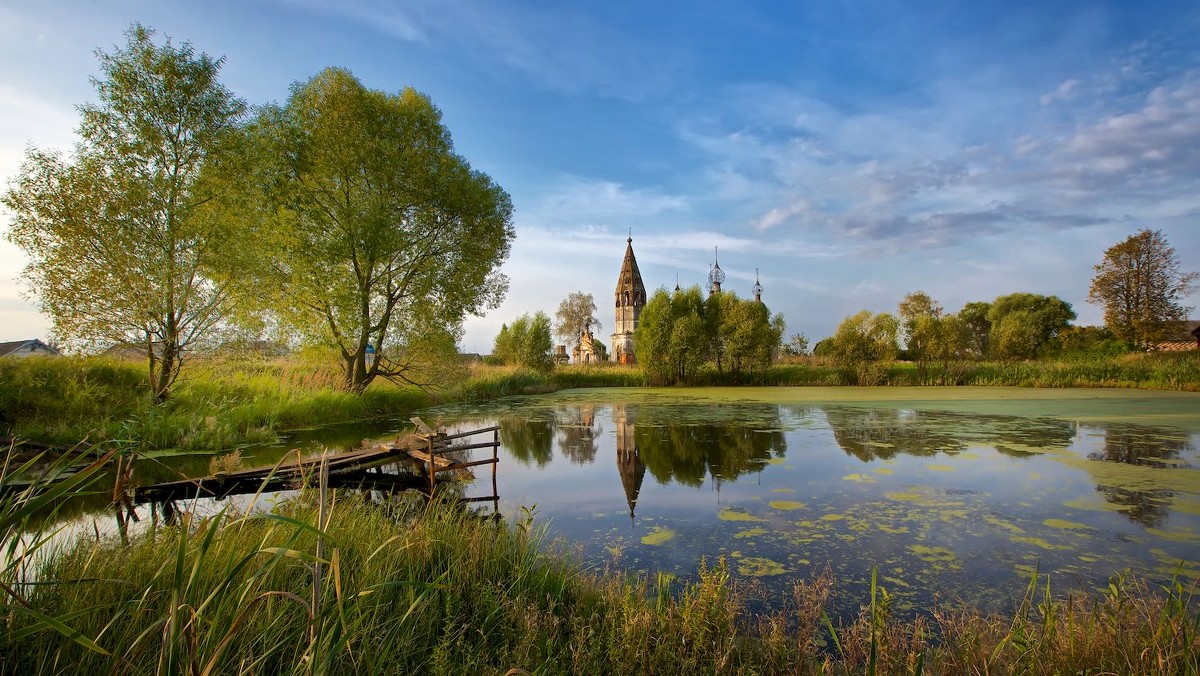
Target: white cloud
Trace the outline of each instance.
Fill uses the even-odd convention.
[[[1064,81],[1052,92],[1042,95],[1039,100],[1042,105],[1048,105],[1058,101],[1069,101],[1075,98],[1079,95],[1081,86],[1081,81],[1073,78]]]

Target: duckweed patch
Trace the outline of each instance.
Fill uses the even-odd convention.
[[[1085,524],[1070,521],[1061,519],[1050,518],[1043,520],[1043,524],[1051,528],[1065,529],[1070,530],[1090,530],[1093,528]]]
[[[767,519],[751,514],[743,508],[739,507],[724,507],[718,513],[718,518],[723,521],[740,522],[762,522]]]
[[[853,473],[843,477],[843,480],[862,483],[874,483],[878,480],[870,475],[858,473]]]
[[[741,530],[734,534],[734,537],[742,539],[759,537],[768,533],[769,532],[766,528],[758,527]]]
[[[908,549],[923,561],[929,563],[947,563],[957,560],[957,556],[953,551],[941,546],[931,546],[919,544],[909,545]]]
[[[1068,550],[1073,548],[1066,545],[1055,545],[1040,537],[1024,536],[1014,536],[1009,538],[1012,542],[1032,545],[1045,550]]]
[[[750,557],[744,556],[736,559],[738,572],[741,575],[748,577],[763,577],[781,575],[790,572],[786,566],[772,559],[764,557]]]
[[[774,509],[784,511],[798,510],[807,508],[807,504],[799,501],[783,500],[769,501],[769,506]]]
[[[660,526],[655,526],[651,532],[641,537],[641,543],[653,546],[660,546],[674,539],[676,535],[675,531],[669,528]]]

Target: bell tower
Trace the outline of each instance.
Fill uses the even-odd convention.
[[[631,234],[627,240],[627,246],[615,293],[615,315],[614,330],[611,337],[612,351],[612,359],[620,363],[635,363],[633,335],[641,311],[646,302],[646,292],[632,247]]]

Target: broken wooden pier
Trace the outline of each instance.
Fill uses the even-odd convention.
[[[416,490],[432,496],[440,482],[450,480],[475,478],[470,468],[491,464],[492,468],[492,495],[462,498],[463,502],[491,501],[498,508],[497,472],[499,440],[497,426],[450,434],[432,429],[417,418],[412,418],[417,428],[416,433],[389,443],[352,451],[281,462],[273,466],[217,473],[213,475],[132,488],[132,503],[139,504],[206,498],[219,499],[234,495],[297,489],[305,485],[316,486],[322,461],[328,463],[328,487],[397,491]],[[463,459],[473,450],[491,449],[491,457],[474,460]],[[490,433],[488,441],[474,442],[471,438]]]

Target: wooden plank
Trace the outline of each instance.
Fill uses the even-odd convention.
[[[494,458],[490,458],[486,459],[454,464],[438,468],[438,471],[450,471],[458,469],[462,469],[489,464],[493,464],[498,462],[498,460]]]
[[[492,426],[490,427],[477,429],[450,435],[442,436],[441,439],[445,441],[471,436],[487,432],[492,432],[500,429],[499,426]]]
[[[407,455],[420,461],[428,463],[432,461],[439,470],[451,464],[451,461],[436,455],[431,455],[423,451],[412,449],[405,452]]]
[[[418,434],[428,436],[432,436],[436,435],[436,431],[431,428],[417,416],[412,416],[410,420],[416,428]]]
[[[478,443],[458,445],[439,448],[435,447],[435,454],[443,454],[458,451],[462,451],[485,448],[491,448],[495,446],[495,442],[482,442]]]

